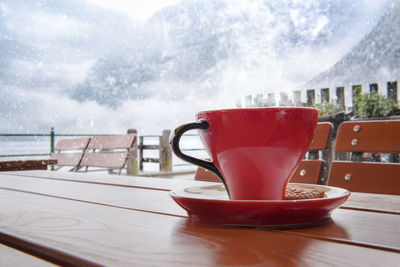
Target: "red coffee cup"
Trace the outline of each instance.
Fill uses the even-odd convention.
[[[197,114],[197,122],[182,125],[176,129],[171,137],[171,143],[173,151],[179,158],[214,172],[222,181],[226,187],[231,200],[284,200],[284,191],[288,181],[307,151],[312,140],[318,117],[317,109],[310,108],[294,108],[255,108],[202,111]],[[195,158],[182,153],[179,147],[179,142],[183,133],[192,129],[198,129],[199,135],[204,146],[212,161],[211,162]]]

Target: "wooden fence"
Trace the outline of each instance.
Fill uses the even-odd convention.
[[[143,163],[148,162],[159,163],[159,171],[172,171],[172,153],[171,149],[169,145],[169,139],[171,131],[169,130],[163,130],[161,137],[157,135],[152,135],[138,136],[139,144],[136,143],[134,146],[134,149],[137,149],[138,153],[131,153],[139,156],[137,160],[136,156],[133,157],[131,155],[130,161],[137,161],[139,166],[139,171],[143,171]],[[144,150],[159,150],[159,157],[157,158],[144,157]],[[160,144],[154,145],[145,145],[143,139],[147,137],[148,138],[158,138]],[[127,133],[137,133],[137,131],[133,129],[129,129]],[[129,170],[126,172],[131,173]]]
[[[397,103],[399,102],[398,85],[398,81],[390,81],[385,83],[387,85],[380,88],[378,83],[362,84],[353,84],[346,87],[344,86],[340,86],[332,88],[309,89],[295,90],[290,92],[268,93],[265,95],[261,93],[254,96],[250,95],[245,96],[244,101],[244,107],[261,107],[284,106],[305,106],[312,107],[315,103],[330,102],[334,99],[339,107],[344,111],[348,111],[354,105],[354,89],[359,88],[363,92],[373,92],[383,94],[392,99]],[[238,107],[242,107],[242,101],[238,100],[236,104]]]
[[[172,171],[172,151],[169,145],[170,130],[163,130],[162,135],[150,135],[138,136],[138,140],[135,141],[134,145],[130,151],[130,155],[127,164],[127,174],[137,174],[141,171],[143,171],[143,163],[148,162],[159,163],[159,171]],[[45,168],[47,164],[42,164],[42,162],[48,162],[47,159],[36,160],[34,166],[33,160],[26,160],[25,158],[38,157],[49,157],[54,151],[55,141],[55,137],[70,137],[72,138],[86,136],[112,136],[112,134],[56,134],[53,127],[52,127],[49,134],[0,134],[0,137],[13,138],[27,138],[48,137],[49,139],[50,148],[49,153],[24,153],[4,154],[0,154],[0,158],[4,158],[0,164],[0,171],[9,170],[13,165],[17,166],[13,169],[23,169],[19,165],[24,164],[25,169],[36,169],[39,164],[41,169]],[[158,158],[152,158],[144,157],[144,150],[158,150],[159,154]],[[160,142],[156,145],[144,145],[144,138],[157,138]],[[127,134],[133,133],[137,134],[137,130],[133,129],[128,129]],[[20,160],[13,160],[19,158],[24,159],[24,163]],[[12,162],[5,158],[13,158]]]

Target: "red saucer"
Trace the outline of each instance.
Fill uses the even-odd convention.
[[[349,191],[341,188],[319,185],[297,184],[303,187],[316,186],[321,188],[326,193],[323,198],[314,199],[292,200],[229,200],[224,186],[222,185],[216,185],[197,187],[191,187],[184,189],[170,192],[171,197],[183,208],[187,211],[188,215],[192,219],[227,225],[254,226],[281,227],[292,227],[303,226],[313,224],[329,219],[333,210],[345,202],[350,195]]]

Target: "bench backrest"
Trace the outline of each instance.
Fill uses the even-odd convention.
[[[88,145],[90,138],[88,137],[84,137],[80,138],[76,138],[64,139],[58,140],[56,144],[54,149],[56,153],[51,154],[51,159],[57,160],[56,166],[71,166],[75,167],[79,166],[83,156],[84,152]]]
[[[314,136],[312,141],[308,150],[311,151],[320,151],[327,150],[328,148],[332,130],[334,126],[330,123],[326,122],[320,122],[322,123],[318,123],[316,127]]]
[[[58,140],[55,146],[54,150],[58,152],[61,151],[67,151],[80,150],[84,150],[87,148],[90,138],[88,137],[81,137],[83,138],[78,138],[62,139]]]
[[[291,177],[290,182],[300,183],[321,184],[325,183],[325,181],[328,175],[328,165],[326,161],[330,161],[330,155],[326,160],[322,159],[302,160],[300,164]],[[330,150],[331,145],[332,141],[331,140],[333,125],[327,122],[322,122],[317,124],[314,136],[311,144],[308,151],[311,152],[316,152]]]
[[[320,183],[319,181],[322,175],[322,172],[325,165],[325,161],[323,160],[302,160],[290,179],[289,182],[294,183],[299,183],[316,184]]]
[[[91,139],[87,148],[87,151],[84,155],[80,165],[82,167],[94,167],[115,168],[122,169],[126,164],[127,160],[129,156],[129,151],[133,146],[136,139],[136,134],[126,134],[128,135],[104,136],[96,136]]]
[[[341,161],[335,160],[332,163],[328,181],[328,185],[345,188],[351,191],[372,193],[395,194],[400,194],[400,164],[396,163],[368,162],[359,162]],[[381,152],[390,153],[400,153],[400,121],[388,120],[380,121],[350,121],[342,123],[339,127],[336,140],[335,148],[336,152],[355,152],[359,153],[366,152],[372,152],[377,153]]]
[[[350,121],[342,123],[339,127],[338,132],[338,136],[336,140],[335,149],[337,151],[367,152],[377,152],[400,153],[400,121],[390,120],[384,120],[380,121]]]
[[[133,144],[136,139],[136,135],[134,134],[126,134],[126,135],[104,136],[96,136],[92,137],[87,148],[89,150],[97,150],[97,149],[105,151],[105,150],[126,149],[130,149],[133,145]]]

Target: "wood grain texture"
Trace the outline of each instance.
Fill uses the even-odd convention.
[[[136,139],[136,134],[128,134],[124,135],[104,136],[95,136],[91,137],[90,141],[87,148],[89,150],[98,149],[105,150],[124,149],[128,149],[132,147]]]
[[[136,134],[125,134],[127,135],[105,136],[95,136],[90,139],[86,152],[84,154],[79,166],[88,168],[89,167],[93,167],[114,168],[121,169],[125,166],[127,161],[130,154],[129,151],[133,146],[136,139]],[[122,149],[123,151],[119,151]]]
[[[337,162],[332,162],[328,181],[328,185],[344,188],[353,192],[376,193],[385,194],[400,195],[400,164],[392,163],[382,163],[360,162],[345,162],[335,161]]]
[[[169,192],[160,190],[152,190],[132,187],[126,187],[112,186],[40,179],[35,179],[27,177],[19,177],[17,178],[0,175],[0,183],[3,188],[28,192],[83,202],[92,203],[146,212],[164,214],[174,216],[187,216],[186,212],[173,201],[169,196]],[[333,220],[336,224],[340,221],[340,227],[338,228],[327,225],[322,232],[316,231],[314,235],[327,240],[340,240],[345,242],[363,245],[372,243],[377,247],[384,249],[396,250],[400,249],[400,241],[397,237],[400,233],[400,216],[389,214],[338,209],[332,215]],[[385,228],[380,230],[382,223],[385,223]],[[342,235],[343,229],[345,229],[346,235]],[[304,232],[298,231],[297,234]],[[309,235],[308,231],[305,235]]]
[[[0,266],[5,267],[25,266],[38,267],[45,267],[56,266],[56,265],[36,257],[10,247],[3,245],[0,244]]]
[[[366,211],[387,213],[400,215],[400,196],[396,195],[375,194],[359,193],[353,192],[350,197],[342,208],[351,209],[362,210]]]
[[[2,190],[0,206],[2,213],[0,220],[0,231],[68,254],[110,266],[329,266],[374,266],[391,265],[398,260],[399,253],[327,241],[260,229],[215,226],[191,222],[183,218],[135,211],[42,196],[24,193]]]
[[[335,240],[346,243],[351,243],[368,247],[382,248],[400,253],[400,239],[398,238],[400,234],[400,216],[398,215],[358,211],[354,210],[340,209],[333,213],[332,218],[332,222],[324,225],[306,228],[288,230],[288,232],[302,234],[300,235],[330,240]]]
[[[55,146],[54,150],[57,151],[63,151],[80,150],[84,150],[86,149],[90,139],[89,137],[83,137],[81,138],[72,138],[62,139],[58,140]]]
[[[60,139],[56,144],[54,149],[56,153],[51,153],[51,159],[56,160],[56,164],[51,165],[58,166],[70,166],[77,167],[80,163],[83,156],[84,152],[88,145],[90,138],[88,137],[83,137],[81,138],[76,138]],[[67,151],[69,153],[62,153]]]
[[[344,122],[339,126],[335,146],[336,151],[378,152],[396,153],[400,153],[400,143],[399,139],[400,131],[400,121],[392,120],[382,120],[378,121],[350,121]]]
[[[96,152],[94,153],[90,152],[86,152],[88,153],[85,153],[80,164],[80,167],[93,167],[114,168],[123,168],[125,165],[128,158],[128,152],[105,153]]]
[[[94,184],[71,182],[57,180],[39,179],[35,179],[27,177],[3,176],[0,176],[0,188],[5,188],[29,192],[51,196],[59,198],[71,199],[81,201],[130,209],[143,210],[153,212],[171,214],[179,216],[186,216],[186,212],[171,199],[168,191],[152,190],[148,190],[140,188],[130,187],[110,186],[99,184]]]
[[[40,171],[20,171],[18,172],[14,172],[0,173],[0,175],[9,176],[20,176],[25,177],[49,179],[74,182],[91,183],[96,183],[105,185],[135,187],[146,189],[156,189],[168,191],[193,186],[212,185],[216,183],[205,182],[201,181],[181,180],[166,178],[147,177],[110,175],[105,173],[86,173],[64,172]],[[347,202],[346,202],[340,207],[351,209],[364,210],[380,212],[398,214],[400,213],[400,196],[393,195],[371,194],[358,193],[353,192]]]
[[[79,165],[81,161],[83,155],[82,151],[81,153],[54,153],[51,155],[51,159],[56,161],[56,164],[52,164],[52,165],[57,166],[75,166],[75,167]]]
[[[62,266],[71,267],[75,266],[96,267],[103,266],[99,264],[89,260],[85,259],[79,257],[53,248],[42,244],[41,243],[32,241],[15,235],[0,231],[0,242],[8,246],[27,253],[33,256],[41,259],[55,264],[58,266]]]
[[[315,151],[326,150],[328,147],[328,142],[333,126],[331,123],[325,122],[320,122],[322,123],[318,123],[316,127],[314,136],[309,148],[309,151]]]
[[[211,185],[216,183],[209,183],[201,181],[185,180],[173,179],[169,178],[147,177],[117,175],[111,175],[104,172],[96,172],[84,173],[80,172],[42,171],[22,171],[17,172],[12,172],[0,173],[0,175],[11,176],[18,176],[36,178],[47,178],[55,180],[89,183],[95,183],[116,186],[124,186],[148,188],[158,189],[167,191],[192,186]]]
[[[322,160],[302,160],[290,179],[289,182],[298,183],[318,184],[322,171],[324,165],[324,161]]]

